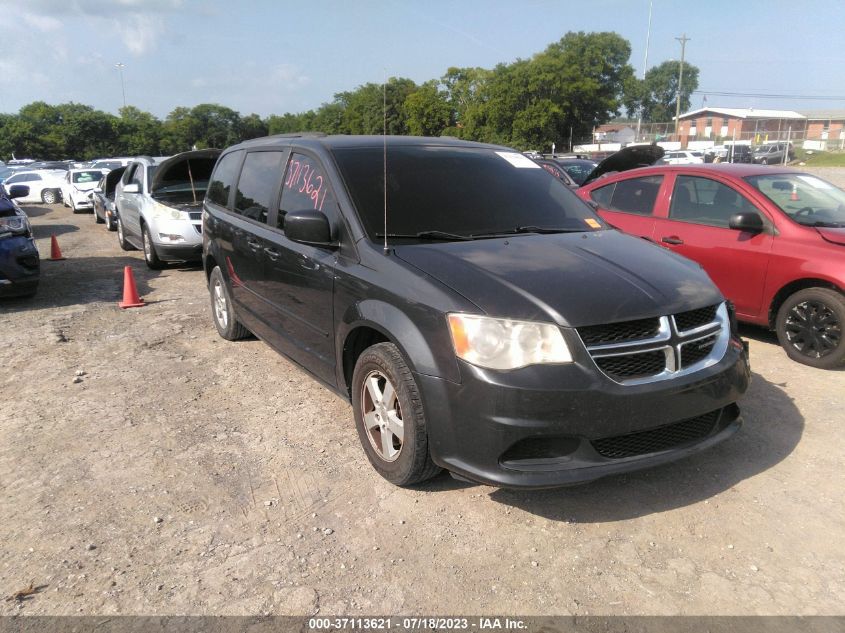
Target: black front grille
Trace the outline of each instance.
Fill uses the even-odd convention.
[[[697,328],[711,323],[715,320],[717,305],[707,307],[681,313],[675,315],[675,321],[677,329],[681,331]]]
[[[586,346],[615,343],[650,338],[656,336],[659,329],[659,318],[654,318],[599,325],[582,327],[577,330]]]
[[[202,212],[189,212],[189,216],[192,221],[198,221],[202,219]]]
[[[619,459],[663,451],[702,439],[710,434],[718,418],[719,410],[707,414],[645,431],[590,441],[593,447],[602,456],[613,459]]]
[[[628,380],[656,375],[665,370],[666,356],[662,349],[649,352],[617,356],[599,357],[594,359],[601,370],[612,378],[620,380]]]
[[[685,368],[704,359],[712,350],[719,336],[715,334],[712,336],[694,341],[683,345],[681,349],[681,367]]]

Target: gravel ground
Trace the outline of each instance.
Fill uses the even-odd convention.
[[[845,372],[824,372],[790,362],[768,332],[748,327],[755,381],[742,403],[746,424],[734,438],[694,458],[634,475],[613,477],[585,486],[544,492],[515,492],[458,482],[446,475],[413,490],[395,488],[373,473],[358,443],[349,407],[259,341],[224,342],[212,327],[202,271],[191,266],[149,272],[138,253],[120,251],[115,236],[86,216],[56,205],[29,207],[42,257],[49,253],[49,235],[56,234],[67,261],[43,262],[42,285],[35,299],[0,302],[3,405],[0,416],[0,592],[6,597],[33,584],[39,590],[27,599],[0,601],[0,614],[550,614],[842,614],[845,601],[845,519],[841,449],[845,436]],[[118,310],[124,265],[132,265],[146,308]],[[818,169],[828,179],[845,185],[845,170]]]

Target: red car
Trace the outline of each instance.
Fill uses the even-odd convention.
[[[600,215],[620,230],[644,238],[698,262],[736,308],[738,320],[773,328],[790,358],[815,367],[829,369],[843,364],[845,353],[842,331],[845,320],[845,192],[823,180],[799,170],[754,165],[711,164],[703,165],[647,167],[611,174],[589,182],[576,193],[598,210]]]

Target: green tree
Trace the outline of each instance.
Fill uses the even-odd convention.
[[[190,150],[194,147],[199,149],[212,147],[223,148],[241,141],[241,121],[239,113],[229,108],[216,104],[201,104],[192,108],[178,107],[169,114],[163,125],[161,148],[167,153],[177,153]]]
[[[455,125],[445,131],[449,134],[457,137],[478,138],[484,134],[480,131],[484,125],[484,105],[489,96],[489,83],[493,74],[491,70],[475,67],[460,68],[451,66],[439,80],[446,94],[446,98],[452,110],[452,119]]]
[[[271,115],[268,119],[268,133],[272,135],[279,134],[285,134],[303,131],[301,127],[302,123],[302,114],[285,113],[284,115]]]
[[[452,110],[448,102],[446,93],[439,90],[437,82],[429,81],[420,86],[417,90],[408,95],[404,104],[408,132],[413,135],[424,136],[438,136],[452,123]]]
[[[258,115],[254,113],[240,119],[240,140],[245,140],[262,137],[268,135],[268,123]]]
[[[406,98],[416,89],[416,85],[412,80],[404,78],[390,78],[385,86],[373,83],[365,84],[350,92],[345,92],[335,95],[335,102],[343,107],[343,129],[350,134],[382,134],[386,123],[387,133],[391,135],[408,134],[404,106]]]
[[[644,121],[653,122],[663,122],[672,121],[675,116],[678,91],[679,67],[679,61],[670,60],[648,70],[643,81],[639,101]],[[681,114],[690,108],[690,96],[698,87],[699,69],[695,66],[685,62],[681,98]]]
[[[575,136],[588,134],[593,125],[605,122],[619,114],[624,87],[633,80],[633,69],[628,63],[631,45],[616,33],[569,33],[531,59],[496,65],[482,92],[481,103],[467,119],[467,138],[513,144],[523,148],[543,148],[569,137],[571,127]]]
[[[139,155],[159,155],[161,151],[162,123],[156,117],[133,106],[127,106],[120,109],[120,117],[118,121],[119,139],[119,149],[115,154],[132,156]]]

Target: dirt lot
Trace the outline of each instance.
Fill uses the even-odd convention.
[[[515,492],[457,482],[445,475],[416,490],[396,489],[373,473],[360,449],[349,407],[257,340],[229,343],[219,339],[211,323],[202,271],[177,266],[157,273],[147,270],[139,254],[120,251],[115,237],[91,218],[58,206],[29,208],[42,256],[49,253],[49,236],[56,233],[67,261],[43,263],[43,283],[36,298],[0,303],[0,362],[3,367],[0,431],[0,591],[5,597],[32,584],[44,587],[27,601],[0,601],[0,614],[618,614],[842,614],[845,601],[845,481],[841,448],[845,442],[845,372],[822,372],[790,362],[767,332],[748,328],[755,382],[742,403],[746,425],[732,440],[691,459],[635,475],[609,478],[588,486],[543,492]],[[125,311],[118,309],[124,265],[132,265],[147,307]]]

